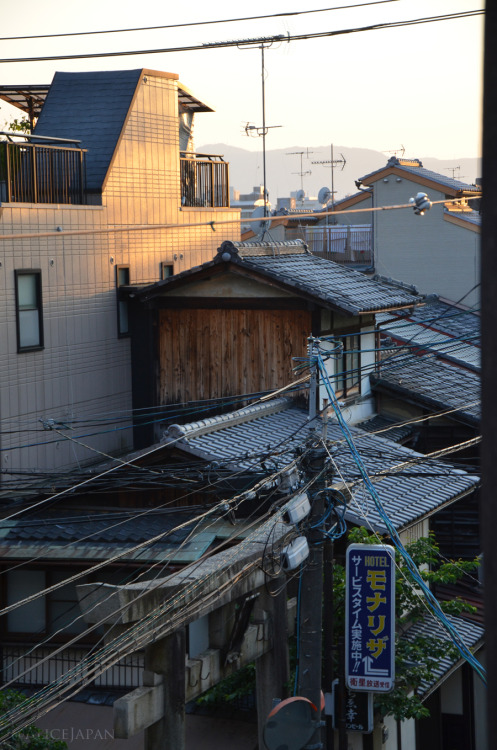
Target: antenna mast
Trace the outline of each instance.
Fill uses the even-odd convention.
[[[303,193],[303,176],[312,174],[311,170],[303,171],[303,157],[305,153],[307,159],[309,158],[309,154],[313,154],[312,150],[311,153],[307,147],[306,151],[289,152],[285,155],[296,155],[300,156],[300,171],[292,174],[296,174],[300,176],[301,180],[301,190]]]
[[[343,154],[340,155],[340,158],[336,159],[334,157],[334,148],[332,143],[330,146],[330,160],[313,161],[312,164],[330,165],[331,169],[331,199],[332,211],[334,211],[335,201],[334,197],[335,193],[334,186],[334,167],[340,164],[342,165],[341,172],[345,168],[346,160]]]
[[[285,39],[284,35],[279,35],[269,42],[263,38],[259,39],[248,39],[236,41],[239,48],[257,46],[261,51],[261,66],[262,88],[262,128],[249,123],[245,127],[245,132],[248,136],[250,131],[254,131],[258,136],[262,136],[263,146],[263,163],[264,219],[267,215],[267,196],[266,165],[266,149],[265,140],[267,132],[270,128],[283,127],[279,125],[275,126],[266,126],[265,107],[265,78],[264,55],[264,49],[272,46],[275,41],[281,41]]]

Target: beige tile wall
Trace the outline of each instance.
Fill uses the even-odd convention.
[[[154,224],[181,224],[180,228],[64,237],[64,231],[54,237],[0,241],[0,469],[66,469],[102,458],[101,452],[115,454],[132,448],[132,437],[127,420],[131,407],[130,340],[118,338],[115,287],[115,265],[129,265],[131,283],[142,284],[160,280],[160,262],[173,263],[175,273],[211,259],[224,239],[240,239],[238,223],[213,231],[210,226],[189,228],[189,224],[237,218],[240,213],[231,209],[180,210],[180,201],[177,81],[149,75],[140,83],[105,184],[102,206],[45,206],[26,204],[11,204],[0,206],[0,234],[86,229]],[[45,346],[44,351],[17,353],[14,284],[14,269],[41,269]],[[44,430],[40,420],[62,421],[75,428],[57,432]]]

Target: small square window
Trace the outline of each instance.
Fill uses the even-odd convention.
[[[16,307],[17,341],[18,352],[35,350],[43,348],[43,327],[41,281],[41,270],[15,270],[15,293]]]
[[[120,290],[121,287],[126,286],[130,284],[130,271],[128,266],[116,266],[116,278],[117,300],[118,337],[124,337],[129,336],[129,334],[128,300],[125,298]]]
[[[174,268],[173,264],[165,262],[161,262],[160,267],[160,280],[164,280],[164,279],[168,278],[174,274]]]

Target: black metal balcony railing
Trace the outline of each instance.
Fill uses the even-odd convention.
[[[216,155],[200,154],[181,152],[180,161],[181,189],[181,197],[182,205],[188,207],[229,207],[229,178],[228,163],[223,161],[221,156]]]
[[[11,683],[19,687],[24,686],[39,687],[50,683],[70,671],[76,671],[79,666],[82,670],[78,677],[85,676],[85,669],[82,663],[88,652],[88,648],[68,648],[58,654],[55,646],[38,647],[34,648],[28,644],[3,644],[0,648],[0,684]],[[110,689],[127,687],[134,688],[139,686],[143,667],[144,656],[142,652],[135,652],[125,657],[98,676],[91,682],[92,686]]]
[[[0,202],[14,202],[72,204],[86,204],[86,151],[79,148],[2,141],[0,145]]]

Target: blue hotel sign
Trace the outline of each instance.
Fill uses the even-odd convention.
[[[395,671],[395,555],[393,547],[381,545],[368,545],[352,544],[347,548],[346,559],[346,591],[345,658],[346,686],[353,691],[389,692],[394,687]]]

